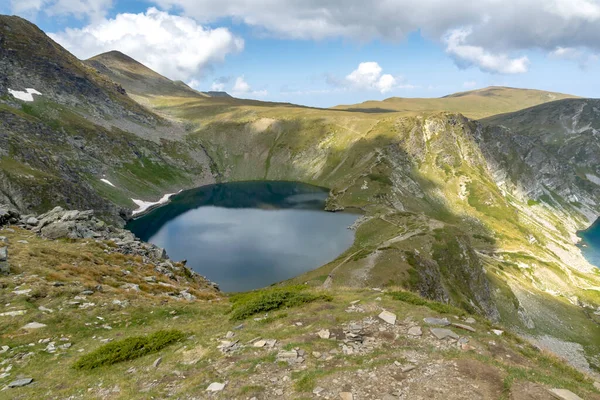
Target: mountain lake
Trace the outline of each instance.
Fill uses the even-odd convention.
[[[583,254],[588,261],[595,266],[600,268],[600,219],[598,219],[591,227],[586,230],[578,232],[578,236],[582,238],[582,240],[579,244]]]
[[[295,182],[275,181],[251,181],[209,185],[185,191],[171,197],[170,202],[129,222],[126,227],[143,240],[164,248],[171,259],[176,260],[186,259],[190,268],[214,282],[225,292],[238,292],[260,288],[294,277],[332,261],[352,245],[355,231],[348,229],[360,215],[348,212],[324,212],[327,189]]]

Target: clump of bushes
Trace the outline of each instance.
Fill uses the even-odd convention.
[[[109,343],[82,357],[75,363],[73,367],[80,370],[89,370],[104,366],[112,365],[120,362],[132,360],[158,351],[173,343],[180,341],[185,337],[184,333],[178,330],[161,330],[149,335],[132,337]]]
[[[291,286],[289,287],[263,290],[231,296],[230,300],[233,304],[231,312],[231,320],[238,321],[260,313],[286,308],[296,307],[301,305],[319,300],[328,301],[332,300],[331,296],[323,294],[316,294],[305,290],[305,286]]]
[[[460,316],[463,316],[467,314],[464,310],[454,307],[450,305],[424,299],[416,294],[411,292],[400,291],[386,293],[396,300],[403,301],[403,302],[419,306],[424,306],[429,308],[432,310],[442,314],[452,314]]]

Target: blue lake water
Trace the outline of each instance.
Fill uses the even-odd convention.
[[[189,267],[217,283],[223,291],[230,292],[244,291],[267,286],[316,268],[334,259],[350,247],[354,239],[354,232],[348,229],[359,215],[350,213],[333,213],[323,211],[328,191],[323,188],[292,182],[259,181],[210,185],[183,192],[171,198],[171,202],[129,223],[127,227],[140,238],[165,248],[170,258],[176,260],[187,259]]]
[[[588,229],[584,231],[579,232],[578,235],[583,239],[579,246],[587,260],[592,264],[600,268],[600,218]]]

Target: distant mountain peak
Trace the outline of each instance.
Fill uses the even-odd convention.
[[[95,68],[125,88],[127,92],[135,95],[146,96],[158,96],[156,95],[191,97],[206,97],[206,95],[193,89],[186,84],[180,81],[173,81],[153,70],[144,64],[121,52],[116,50],[112,50],[92,57],[85,61],[85,63]]]
[[[224,91],[205,91],[207,92],[202,92],[212,97],[219,97],[232,98],[233,96]]]

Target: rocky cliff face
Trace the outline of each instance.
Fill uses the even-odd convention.
[[[548,203],[566,213],[581,214],[583,227],[596,219],[600,213],[600,156],[597,150],[600,143],[600,100],[584,99],[573,99],[554,102],[513,113],[489,118],[482,122],[487,127],[482,130],[479,142],[486,153],[486,157],[497,172],[496,179],[497,183],[521,198],[527,198]]]

